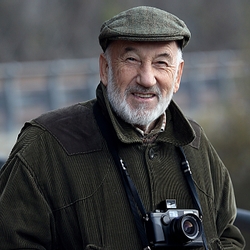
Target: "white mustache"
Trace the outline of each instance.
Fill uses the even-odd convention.
[[[161,97],[161,92],[160,90],[156,85],[149,88],[146,88],[142,86],[138,85],[133,85],[135,86],[129,86],[125,91],[126,95],[131,93],[135,93],[147,95],[151,95],[149,96],[155,95],[159,97]]]

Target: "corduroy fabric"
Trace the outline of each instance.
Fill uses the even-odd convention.
[[[96,100],[51,112],[36,119],[24,127],[7,163],[0,171],[0,249],[39,249],[43,250],[66,249],[101,249],[118,250],[141,249],[141,245],[120,177],[119,172],[114,164],[94,119],[92,107]],[[194,208],[185,180],[180,170],[180,159],[176,149],[176,145],[184,145],[185,152],[190,163],[204,215],[203,221],[206,235],[210,249],[243,249],[243,239],[239,231],[232,224],[235,217],[236,209],[232,185],[228,172],[222,163],[200,127],[196,123],[186,120],[176,105],[172,102],[167,112],[167,124],[166,131],[160,134],[154,143],[144,144],[134,129],[129,124],[125,124],[115,116],[109,106],[103,89],[99,86],[97,93],[98,101],[103,106],[103,111],[119,136],[119,153],[128,166],[128,171],[135,184],[147,210],[152,211],[158,203],[165,199],[176,199],[179,208]],[[82,146],[79,142],[80,135],[82,144],[88,143],[88,147]],[[95,136],[95,141],[89,141],[91,136]]]

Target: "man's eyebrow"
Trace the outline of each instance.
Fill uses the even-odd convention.
[[[137,49],[133,47],[125,47],[124,52],[125,50],[125,53],[133,51],[137,51]]]
[[[171,54],[166,52],[167,53],[162,53],[155,56],[158,57],[165,57],[171,59],[172,59],[172,58]]]
[[[173,59],[173,57],[170,53],[166,52],[162,52],[164,53],[156,54],[155,58],[163,57],[167,58],[167,59],[172,61]],[[124,54],[128,53],[129,52],[134,52],[138,51],[138,49],[130,46],[126,47],[124,49]]]
[[[168,60],[168,62],[172,64],[174,62],[174,58],[172,54],[171,53],[163,52],[165,53],[161,53],[155,56],[157,57],[154,58],[166,58],[164,59]]]

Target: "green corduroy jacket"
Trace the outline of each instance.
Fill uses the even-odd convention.
[[[47,113],[26,124],[22,130],[8,160],[0,172],[0,249],[59,249],[72,250],[77,249],[138,250],[142,249],[141,243],[118,170],[107,148],[106,142],[102,136],[93,114],[93,105],[97,100],[93,100]],[[97,90],[97,99],[105,115],[119,138],[119,154],[126,163],[130,175],[135,185],[147,211],[153,211],[158,203],[166,199],[176,199],[178,208],[183,209],[194,208],[191,195],[188,190],[187,183],[180,169],[180,157],[177,151],[177,146],[183,146],[192,171],[196,187],[203,211],[203,223],[209,249],[243,249],[244,241],[239,231],[233,224],[236,214],[235,200],[231,181],[227,170],[206,137],[201,127],[196,123],[185,118],[173,101],[167,111],[167,123],[165,131],[160,134],[154,142],[146,143],[134,128],[117,117],[112,112],[107,100],[104,87],[100,84]]]

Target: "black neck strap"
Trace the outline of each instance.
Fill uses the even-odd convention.
[[[192,195],[193,201],[195,205],[195,206],[199,212],[200,217],[201,219],[203,215],[201,206],[199,200],[198,196],[194,183],[192,176],[192,173],[190,168],[189,163],[187,160],[186,156],[182,147],[178,147],[179,150],[181,154],[180,153],[181,159],[181,169],[187,181],[190,191],[190,192]]]
[[[133,213],[139,235],[141,239],[143,247],[143,250],[151,249],[148,241],[143,222],[140,215],[138,212],[138,208],[144,220],[147,219],[147,213],[144,207],[140,197],[134,184],[127,171],[127,168],[124,161],[119,157],[116,143],[118,139],[116,135],[102,113],[100,108],[96,102],[93,108],[95,118],[103,136],[108,146],[110,152],[120,172],[121,176],[129,202],[132,213]],[[202,211],[201,207],[196,190],[189,165],[182,147],[178,147],[181,157],[181,168],[186,179],[195,205],[201,217],[202,217]],[[202,235],[203,240],[205,249],[208,249],[204,233]]]
[[[133,213],[136,225],[144,250],[150,249],[149,244],[144,227],[144,225],[142,222],[140,214],[138,212],[138,208],[143,216],[146,216],[146,211],[141,200],[139,195],[134,185],[132,180],[127,172],[125,164],[119,156],[117,152],[116,148],[117,137],[114,132],[109,125],[101,111],[101,109],[96,102],[93,109],[96,120],[98,125],[105,140],[107,144],[114,161],[120,172],[123,183],[129,202],[132,213]]]

